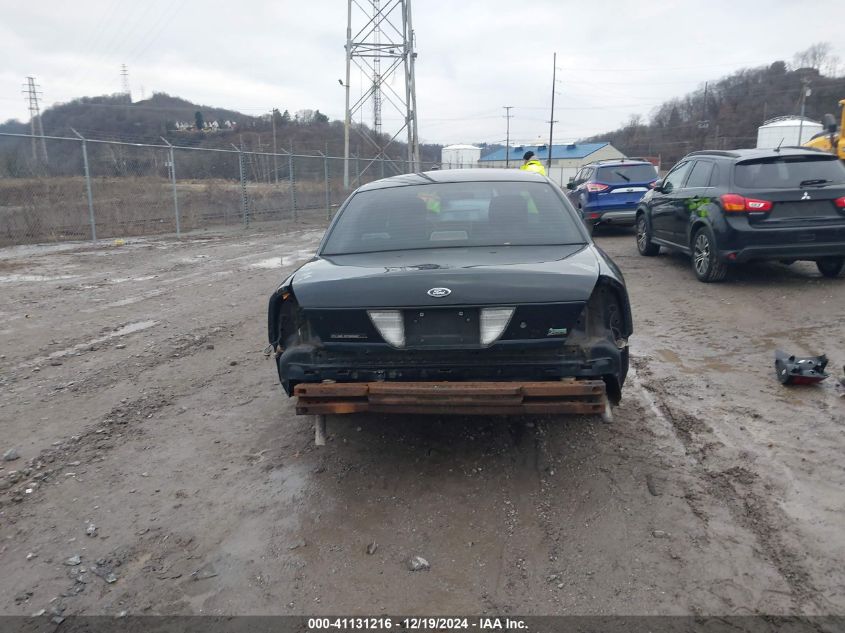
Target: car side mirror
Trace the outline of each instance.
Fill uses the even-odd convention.
[[[664,182],[663,179],[659,179],[654,182],[653,188],[655,191],[663,193],[664,191],[663,186]]]
[[[570,181],[566,183],[566,188],[570,190],[573,190],[575,187],[574,183],[571,179]]]
[[[837,128],[837,122],[835,118],[832,114],[828,113],[823,116],[823,124],[825,129],[831,134],[836,132]]]

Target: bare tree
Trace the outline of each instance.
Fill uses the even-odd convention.
[[[830,77],[836,77],[838,74],[841,59],[835,55],[830,55],[823,69],[823,74]]]
[[[820,42],[810,46],[806,50],[796,53],[793,58],[794,68],[812,68],[820,71],[823,66],[827,66],[830,62],[832,46],[829,42]]]
[[[631,114],[627,123],[625,127],[632,128],[637,128],[642,125],[643,121],[641,114]]]

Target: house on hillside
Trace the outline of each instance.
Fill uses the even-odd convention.
[[[557,144],[552,146],[551,160],[551,169],[548,174],[549,178],[563,186],[575,175],[580,167],[591,162],[602,159],[625,158],[624,154],[607,142],[585,143]],[[511,147],[507,156],[505,148],[498,149],[487,155],[480,158],[478,163],[479,167],[518,168],[523,164],[522,156],[528,151],[534,151],[536,159],[546,165],[549,154],[547,145],[521,145]]]

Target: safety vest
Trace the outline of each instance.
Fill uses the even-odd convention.
[[[535,159],[531,159],[519,168],[522,170],[531,171],[539,174],[545,176],[547,172],[541,162]]]
[[[534,215],[538,215],[539,211],[535,203],[529,193],[524,191],[519,195],[526,201],[527,209],[528,213]]]
[[[423,200],[426,205],[428,211],[439,214],[441,210],[441,205],[439,197],[435,194],[421,193],[417,196]]]

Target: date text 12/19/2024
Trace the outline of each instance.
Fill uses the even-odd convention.
[[[517,618],[483,617],[348,617],[326,618],[308,618],[307,627],[309,632],[323,631],[398,630],[432,630],[436,631],[453,630],[479,630],[483,631],[504,630],[525,630],[527,626],[524,620]]]

